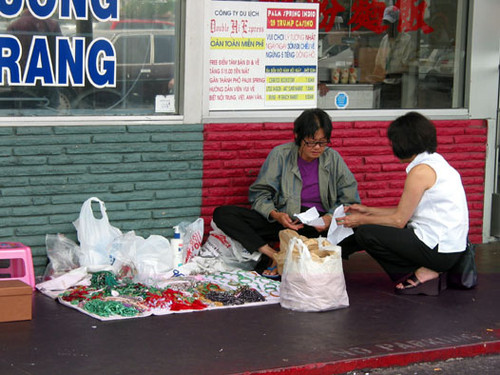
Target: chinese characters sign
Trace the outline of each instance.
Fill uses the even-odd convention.
[[[301,108],[316,107],[318,19],[318,4],[245,3],[241,2],[211,2],[209,22],[207,47],[209,51],[209,110]]]

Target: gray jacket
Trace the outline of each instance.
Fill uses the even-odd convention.
[[[249,187],[249,200],[253,208],[271,221],[269,214],[274,210],[287,213],[290,217],[301,212],[301,199],[302,181],[297,162],[299,147],[292,142],[275,147],[269,154],[260,171],[256,181]],[[319,158],[319,186],[322,205],[331,215],[340,204],[347,204],[360,203],[356,180],[337,151],[327,147]]]

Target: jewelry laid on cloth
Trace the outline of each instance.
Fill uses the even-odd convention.
[[[395,293],[402,295],[416,295],[420,294],[430,296],[438,296],[442,290],[443,292],[447,287],[447,282],[446,284],[447,277],[446,273],[440,273],[438,277],[434,279],[425,282],[421,282],[413,272],[407,279],[402,282],[404,288],[395,288]]]

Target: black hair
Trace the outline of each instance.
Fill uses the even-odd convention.
[[[295,142],[297,146],[300,146],[303,139],[309,137],[313,138],[316,132],[320,129],[322,129],[327,140],[329,141],[331,136],[332,128],[332,121],[329,115],[324,111],[318,108],[313,109],[308,109],[302,112],[302,113],[294,122],[294,126]]]
[[[433,123],[424,116],[417,112],[410,112],[393,121],[389,126],[387,133],[388,138],[391,142],[394,155],[400,159],[407,159],[424,152],[435,153],[437,146],[436,128]]]

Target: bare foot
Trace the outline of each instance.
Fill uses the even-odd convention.
[[[424,283],[433,279],[435,279],[439,277],[439,273],[430,269],[424,267],[420,267],[415,271],[415,275],[416,277],[420,283]],[[396,286],[397,289],[404,289],[405,287],[402,283],[398,283]],[[416,286],[416,284],[413,280],[409,279],[408,278],[407,282],[414,286]]]
[[[268,245],[265,245],[258,249],[262,254],[267,255],[272,261],[268,268],[261,273],[265,276],[271,277],[275,277],[278,276],[277,263],[275,259],[275,256],[278,252]]]

